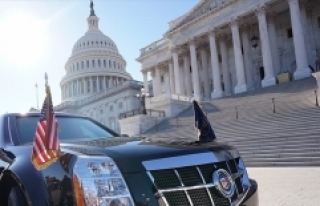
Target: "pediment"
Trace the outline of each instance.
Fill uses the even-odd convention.
[[[180,21],[175,23],[175,27],[174,28],[170,28],[170,31],[169,32],[174,30],[206,14],[209,12],[212,12],[220,9],[225,7],[227,5],[234,1],[235,0],[203,0],[198,4],[186,14],[181,18],[179,18]]]

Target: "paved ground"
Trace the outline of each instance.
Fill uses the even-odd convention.
[[[260,206],[320,206],[320,167],[284,167],[282,168],[248,168],[248,172],[250,177],[257,180],[259,185],[259,192]]]

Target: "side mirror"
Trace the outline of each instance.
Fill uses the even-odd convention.
[[[121,134],[121,137],[129,137],[129,135],[127,134]]]
[[[15,156],[12,152],[5,150],[2,148],[0,148],[0,159],[7,163],[12,164],[12,163],[16,157]]]

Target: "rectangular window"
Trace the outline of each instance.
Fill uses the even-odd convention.
[[[95,67],[95,63],[93,59],[92,61],[92,67],[94,68]]]
[[[89,68],[89,60],[87,60],[86,63],[86,67]]]
[[[107,79],[105,80],[106,88],[109,88],[108,80]]]
[[[111,68],[111,61],[109,59],[109,68]]]
[[[103,88],[103,81],[104,80],[100,79],[99,80],[100,85],[99,83],[99,89],[102,90]]]
[[[106,67],[106,60],[103,60],[104,67]]]
[[[84,62],[82,60],[81,64],[81,68],[84,69]]]
[[[97,81],[95,80],[93,80],[93,92],[96,92],[97,90]]]
[[[75,81],[73,84],[73,94],[74,96],[77,95],[77,85]]]
[[[287,31],[287,38],[289,39],[293,37],[293,35],[292,28],[288,28]]]
[[[122,102],[119,102],[118,107],[120,109],[122,109],[123,105]]]
[[[98,67],[101,67],[101,62],[102,61],[98,60]]]
[[[68,85],[69,89],[69,97],[71,97],[72,93],[72,89],[71,84]]]
[[[116,63],[117,62],[113,61],[113,65],[114,67],[112,68],[116,69]]]
[[[88,80],[86,81],[87,87],[87,92],[90,93],[90,81]]]
[[[83,95],[84,91],[84,83],[85,82],[81,81],[81,92]]]
[[[164,76],[161,76],[161,82],[164,83]]]

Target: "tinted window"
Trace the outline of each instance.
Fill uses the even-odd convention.
[[[67,117],[58,117],[59,131],[58,135],[61,141],[66,140],[73,140],[86,138],[87,139],[107,138],[114,137],[112,133],[108,131],[91,121],[85,118]],[[32,117],[17,117],[17,129],[22,143],[26,143],[31,142],[34,140],[36,126],[39,119],[39,117]]]

